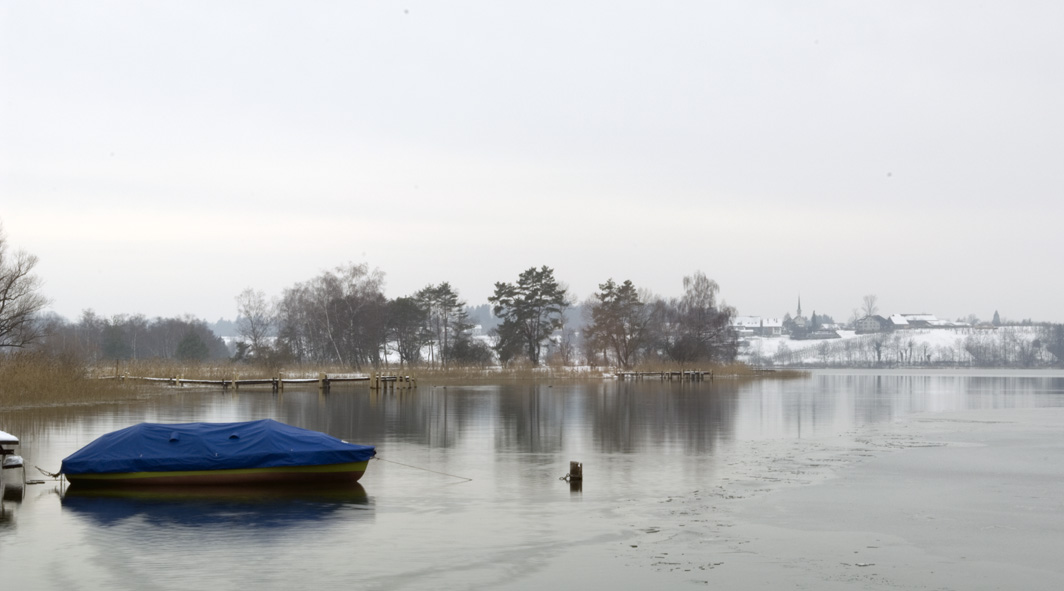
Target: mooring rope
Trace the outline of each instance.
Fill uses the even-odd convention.
[[[48,476],[54,479],[59,479],[59,478],[61,474],[59,473],[52,473],[47,471],[40,467],[35,465],[35,466],[39,471]]]
[[[474,479],[433,470],[390,460],[374,456],[373,459],[395,464],[406,467],[438,474],[460,479],[467,481],[471,481]]]

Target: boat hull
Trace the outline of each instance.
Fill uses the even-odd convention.
[[[294,485],[355,483],[365,474],[368,461],[302,466],[288,466],[257,468],[180,471],[65,474],[71,485],[91,487],[171,486]]]

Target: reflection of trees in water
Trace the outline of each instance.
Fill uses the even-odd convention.
[[[57,469],[61,459],[100,435],[139,422],[233,421],[268,418],[323,432],[357,443],[380,445],[387,441],[402,441],[444,450],[464,445],[487,446],[497,452],[552,454],[581,447],[604,453],[632,454],[651,451],[699,454],[713,451],[721,440],[808,435],[843,431],[857,425],[889,421],[915,412],[1064,405],[1064,378],[1041,375],[984,375],[954,371],[947,374],[888,373],[818,374],[803,380],[714,381],[695,384],[657,381],[515,382],[506,384],[448,388],[427,386],[401,393],[373,393],[362,387],[337,388],[325,396],[313,388],[276,394],[266,391],[169,390],[148,400],[96,407],[72,407],[3,412],[4,429],[19,435],[27,464]]]
[[[732,439],[734,430],[736,384],[726,381],[694,383],[644,381],[617,383],[616,387],[602,392],[594,424],[594,439],[603,452],[633,453],[652,448],[688,454],[699,454],[712,451],[721,440]]]
[[[815,375],[810,380],[794,381],[761,381],[751,383],[744,387],[742,420],[745,434],[752,437],[781,435],[803,437],[844,431],[858,425],[888,422],[916,412],[962,409],[966,407],[971,378],[922,375],[869,374]]]
[[[531,453],[552,453],[560,451],[564,448],[565,435],[567,428],[582,421],[584,411],[578,399],[582,397],[580,391],[564,387],[553,387],[543,384],[526,384],[504,390],[499,394],[495,416],[486,418],[494,421],[494,444],[497,451],[519,451]]]
[[[683,453],[702,453],[713,449],[718,439],[729,436],[734,387],[730,385],[684,384],[654,381],[590,383],[549,387],[540,385],[500,392],[495,441],[498,450],[538,453],[556,453],[566,448],[566,438],[586,438],[600,453],[631,453],[664,448]]]
[[[322,431],[356,443],[378,444],[388,438],[441,448],[455,447],[471,426],[494,420],[499,404],[496,386],[456,387],[441,387],[423,386],[418,389],[399,393],[389,392],[376,393],[361,389],[346,391],[334,391],[328,395],[317,397],[315,404],[308,404],[306,400],[293,400],[280,419],[303,427]]]
[[[664,446],[682,453],[700,453],[713,449],[719,439],[731,437],[736,388],[732,382],[690,384],[650,380],[641,382],[521,383],[488,386],[436,388],[426,387],[399,395],[335,394],[327,396],[322,409],[308,410],[304,404],[285,413],[296,425],[324,431],[360,443],[376,443],[387,436],[436,447],[454,447],[473,434],[490,437],[495,450],[526,453],[558,453],[574,440],[586,440],[603,452],[632,453]]]
[[[885,422],[916,412],[1063,404],[1064,379],[1055,377],[901,374],[816,375],[806,380],[715,381],[696,384],[649,380],[564,383],[517,383],[476,387],[424,388],[399,395],[371,395],[357,390],[347,394],[331,393],[321,407],[294,400],[284,414],[300,426],[321,430],[360,443],[375,443],[389,436],[441,448],[456,447],[473,434],[490,437],[495,450],[529,453],[558,453],[580,438],[604,453],[636,453],[650,449],[690,453],[711,452],[720,441],[742,436],[804,436],[845,430],[856,425]]]
[[[870,416],[869,418],[892,419],[898,416],[911,413],[962,410],[980,408],[1008,408],[1052,405],[1056,395],[1064,391],[1064,378],[1024,376],[958,375],[883,375],[879,376],[863,376],[854,389],[864,402],[863,408],[882,408],[882,416]],[[874,388],[867,386],[869,378],[874,379]]]
[[[790,381],[753,381],[742,387],[736,421],[741,437],[806,436],[843,431],[859,425],[888,422],[913,413],[950,411],[980,408],[1004,408],[1064,405],[1064,378],[1041,376],[987,376],[981,375],[868,373],[843,375],[815,374],[810,380]]]
[[[682,452],[697,453],[712,449],[718,439],[730,437],[736,387],[730,382],[690,384],[650,380],[641,382],[523,383],[486,386],[437,388],[427,387],[400,394],[330,393],[318,407],[285,394],[285,410],[279,420],[322,431],[359,443],[373,444],[389,437],[441,448],[455,447],[473,433],[490,436],[494,450],[528,453],[556,453],[565,449],[568,439],[587,438],[603,452],[633,453],[663,444]]]

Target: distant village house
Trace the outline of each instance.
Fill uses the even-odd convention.
[[[765,318],[757,316],[738,316],[732,319],[732,328],[737,332],[740,337],[759,336],[769,337],[776,336],[781,336],[783,333],[783,321],[779,318]]]
[[[909,329],[946,328],[955,328],[969,326],[964,323],[938,319],[934,314],[920,313],[918,314],[896,314],[887,318],[877,315],[867,316],[856,321],[854,330],[859,334],[864,334]]]

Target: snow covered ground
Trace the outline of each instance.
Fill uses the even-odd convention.
[[[914,366],[923,365],[957,365],[1030,366],[1052,363],[1055,358],[1044,349],[1041,341],[1042,329],[1037,326],[1009,326],[992,329],[976,328],[940,328],[901,330],[887,333],[857,334],[853,331],[837,331],[841,338],[818,340],[793,340],[789,337],[752,337],[744,340],[740,348],[739,360],[755,365],[809,365],[864,366],[879,364]]]

